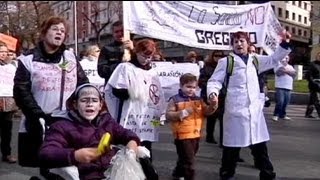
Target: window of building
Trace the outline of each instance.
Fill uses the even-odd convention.
[[[302,34],[302,33],[301,29],[298,29],[298,35],[301,36]]]
[[[296,30],[295,27],[292,27],[292,34],[296,34]]]
[[[298,1],[298,7],[302,7],[302,2],[300,1]]]
[[[287,26],[285,26],[286,31],[289,31],[289,27]]]
[[[304,17],[304,24],[307,24],[307,17]]]
[[[308,31],[304,30],[303,35],[305,37],[307,37],[307,32]]]
[[[86,24],[87,19],[85,18],[83,18],[82,21],[82,26],[85,26]]]
[[[307,4],[308,3],[304,2],[304,9],[307,10]]]
[[[282,17],[282,8],[278,8],[278,16],[281,17]]]
[[[300,15],[298,15],[298,22],[302,22],[302,16]]]
[[[295,15],[297,14],[293,13],[292,14],[292,20],[295,20]]]
[[[270,5],[272,6],[272,9],[275,13],[275,6],[274,5]]]
[[[84,29],[82,32],[82,38],[85,38],[86,36],[86,31]]]
[[[286,10],[285,17],[287,19],[289,19],[289,12],[290,11]]]

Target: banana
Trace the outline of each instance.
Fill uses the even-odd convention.
[[[108,132],[104,134],[101,139],[98,146],[98,151],[99,155],[101,155],[107,152],[106,151],[108,148],[109,150],[111,136],[110,133],[109,134]]]

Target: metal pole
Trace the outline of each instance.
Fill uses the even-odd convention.
[[[7,29],[7,35],[10,35],[10,21],[9,12],[7,15],[7,24],[8,22]]]
[[[76,55],[78,55],[78,41],[77,26],[77,2],[75,1],[73,1],[74,5],[73,7],[74,9],[73,8],[74,12],[74,39],[75,47],[74,45],[75,49],[74,50]]]

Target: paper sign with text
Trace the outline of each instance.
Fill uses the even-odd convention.
[[[14,51],[16,50],[17,41],[18,41],[17,39],[11,36],[6,35],[2,33],[0,33],[0,41],[4,42],[7,46],[9,50]]]

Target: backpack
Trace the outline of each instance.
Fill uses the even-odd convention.
[[[229,82],[230,76],[232,75],[234,66],[234,56],[230,55],[228,55],[227,58],[227,69],[226,67],[227,71],[226,75],[222,88],[220,94],[223,93],[222,96],[225,97],[226,95]],[[259,62],[256,56],[252,56],[253,60],[253,63],[256,69],[257,75],[259,77],[258,66],[259,66]],[[263,92],[263,87],[262,90],[260,86],[260,88],[260,92]],[[259,80],[259,84],[260,84],[260,80],[263,80],[259,78],[257,79]]]

